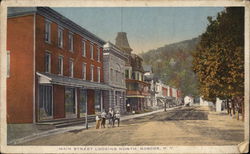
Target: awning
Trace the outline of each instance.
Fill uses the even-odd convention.
[[[111,90],[113,89],[109,86],[105,84],[93,82],[91,82],[84,80],[63,76],[47,73],[42,73],[36,72],[36,73],[40,79],[38,80],[40,84],[54,84],[67,86],[71,86],[84,88],[91,89],[107,90]]]
[[[125,97],[129,98],[145,98],[145,96],[139,95],[129,95]]]

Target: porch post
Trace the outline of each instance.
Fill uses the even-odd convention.
[[[116,104],[115,106],[116,100],[116,94],[114,89],[113,94],[113,110],[115,110]]]
[[[103,94],[102,96],[103,91],[101,89],[100,93],[100,97],[101,101],[100,99],[101,103],[100,101],[101,105],[101,112],[103,112]]]

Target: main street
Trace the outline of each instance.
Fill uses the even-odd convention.
[[[213,112],[209,111],[208,108],[202,107],[180,107],[180,108],[165,112],[161,112],[146,116],[128,120],[122,121],[120,127],[96,129],[91,127],[89,130],[74,131],[42,138],[25,143],[25,145],[97,145],[101,146],[112,145],[120,146],[129,145],[201,145],[235,145],[243,141],[244,133],[243,126],[243,122],[232,118],[226,114]]]

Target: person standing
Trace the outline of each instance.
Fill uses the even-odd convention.
[[[114,124],[117,119],[118,122],[118,126],[119,128],[120,120],[120,115],[119,111],[116,111],[114,119]]]
[[[101,129],[102,127],[105,128],[106,116],[106,112],[104,110],[101,115]]]
[[[109,118],[109,125],[111,126],[112,125],[113,127],[114,123],[114,113],[112,108],[109,108],[108,116]]]
[[[98,115],[96,115],[96,129],[99,129],[100,125],[100,119]]]

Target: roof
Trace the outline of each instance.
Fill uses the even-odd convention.
[[[37,75],[40,77],[46,79],[42,81],[48,80],[46,81],[52,84],[64,85],[68,86],[72,86],[85,88],[90,89],[110,90],[112,89],[111,87],[105,84],[101,83],[92,82],[75,78],[71,78],[69,77],[63,76],[47,73],[41,73],[37,72]]]
[[[115,45],[124,51],[129,52],[133,51],[132,50],[130,46],[128,41],[126,32],[118,32],[115,41],[116,39],[116,41]]]
[[[94,34],[85,29],[77,24],[71,20],[62,15],[56,11],[49,7],[8,7],[8,17],[12,17],[21,15],[32,14],[36,13],[45,17],[55,22],[61,26],[63,26],[73,32],[78,33],[84,36],[91,41],[92,40],[97,42],[101,44],[102,45],[104,45],[106,42]]]

